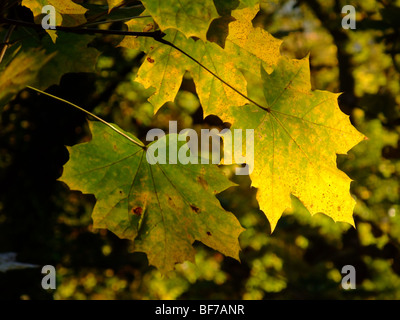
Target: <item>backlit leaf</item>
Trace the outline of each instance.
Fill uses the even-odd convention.
[[[221,117],[225,117],[225,110],[231,107],[244,105],[247,100],[202,67],[205,67],[245,96],[247,92],[247,82],[240,70],[247,70],[259,76],[260,65],[262,65],[269,70],[276,64],[280,56],[279,48],[281,41],[274,38],[264,30],[252,27],[251,20],[258,11],[258,6],[233,11],[238,20],[230,23],[230,33],[226,41],[226,47],[222,48],[215,43],[207,41],[188,39],[178,31],[168,30],[164,39],[169,41],[199,62],[202,66],[172,47],[148,38],[142,38],[126,37],[120,45],[128,48],[144,50],[148,55],[139,69],[136,80],[147,88],[153,86],[156,90],[149,100],[153,104],[155,113],[167,102],[174,100],[179,89],[185,71],[189,71],[193,78],[205,115],[212,114],[217,114]],[[136,19],[126,23],[131,31],[154,31],[157,24],[150,18]],[[142,14],[147,15],[148,11]]]
[[[123,3],[123,0],[107,0],[108,6],[109,6],[109,10],[108,10],[109,12],[114,8],[118,6]]]
[[[260,27],[254,28],[251,22],[259,10],[258,4],[256,6],[233,11],[232,14],[236,20],[229,24],[229,34],[226,40],[225,48],[229,55],[236,58],[235,67],[247,71],[258,74],[260,68],[260,64],[269,72],[271,72],[274,65],[276,65],[280,57],[280,46],[282,41],[277,39]]]
[[[35,18],[35,22],[39,24],[41,23],[41,18],[46,14],[42,14],[42,10],[44,6],[49,5],[53,6],[55,8],[56,20],[56,26],[77,26],[85,23],[86,21],[85,14],[87,10],[83,7],[81,5],[77,4],[70,0],[22,0],[22,5],[28,7],[32,11]],[[55,43],[57,37],[55,30],[46,30],[49,34]]]
[[[145,252],[150,263],[164,272],[172,270],[175,264],[188,260],[194,262],[195,249],[191,246],[196,239],[226,255],[239,260],[239,248],[238,237],[243,230],[234,215],[224,210],[214,195],[234,185],[214,165],[188,164],[168,164],[171,139],[178,139],[177,134],[170,134],[149,145],[147,151],[129,141],[108,127],[99,122],[89,122],[93,140],[69,148],[70,160],[66,165],[61,179],[72,189],[95,195],[97,201],[92,215],[95,228],[107,228],[122,238],[134,240],[135,250]],[[167,155],[167,164],[149,164],[146,153],[158,147],[158,153],[165,151]],[[186,142],[177,142],[178,149],[187,147]],[[133,139],[138,140],[129,133],[125,133]]]
[[[32,49],[29,51],[19,51],[16,56],[0,73],[0,105],[4,105],[6,103],[17,93],[28,85],[31,85],[36,82],[37,77],[42,67],[54,57],[54,54],[48,55],[45,54],[44,50]]]
[[[218,13],[212,0],[195,1],[189,0],[157,1],[159,0],[142,0],[143,4],[163,31],[172,28],[180,31],[187,37],[195,36],[205,41],[207,31],[212,20],[218,17]]]
[[[84,16],[87,10],[80,5],[70,0],[23,0],[21,5],[28,7],[33,13],[36,18],[42,15],[42,10],[44,6],[49,5],[53,6],[56,10],[56,25],[71,26],[76,26],[87,22]]]
[[[291,207],[290,194],[296,196],[312,214],[321,212],[329,216],[334,220],[354,224],[352,216],[355,203],[349,192],[351,179],[336,167],[336,154],[344,154],[365,138],[351,124],[348,116],[340,111],[337,101],[338,94],[325,91],[311,91],[309,64],[308,58],[301,60],[290,60],[283,57],[271,75],[262,69],[265,96],[269,112],[251,104],[240,108],[231,109],[231,115],[234,120],[233,128],[253,128],[255,137],[254,170],[250,176],[254,187],[258,188],[257,197],[261,209],[266,215],[270,222],[273,231],[284,210]]]
[[[54,55],[54,58],[44,65],[40,72],[35,85],[41,88],[45,89],[53,84],[58,84],[64,74],[76,72],[94,72],[96,63],[99,56],[100,52],[94,48],[88,46],[95,36],[67,33],[61,33],[58,38],[57,43],[53,43],[47,38],[43,38],[41,45],[45,48],[48,54]],[[71,57],[75,57],[72,60]]]

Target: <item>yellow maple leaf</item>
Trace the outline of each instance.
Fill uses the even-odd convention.
[[[257,188],[257,199],[261,209],[267,217],[273,231],[284,210],[291,207],[291,194],[297,197],[312,214],[322,212],[334,220],[354,224],[352,215],[355,202],[349,191],[351,179],[336,167],[336,154],[345,154],[365,137],[352,126],[348,116],[341,111],[337,102],[338,95],[327,91],[311,91],[309,63],[308,57],[301,60],[291,60],[282,56],[273,72],[269,74],[262,69],[261,72],[264,84],[264,93],[267,104],[264,109],[251,104],[238,108],[231,109],[231,118],[234,119],[233,128],[254,128],[254,167],[251,174],[252,186]]]
[[[271,72],[274,65],[276,65],[280,57],[280,48],[282,41],[273,37],[270,33],[259,27],[254,28],[252,24],[253,19],[259,10],[259,4],[253,7],[241,9],[232,11],[232,16],[237,19],[229,24],[229,33],[226,39],[225,45],[225,49],[231,57],[235,57],[235,67],[252,72],[259,75],[260,69],[260,64],[269,72]]]
[[[108,6],[109,7],[108,12],[109,12],[114,8],[118,6],[123,3],[123,0],[107,0]]]
[[[153,39],[143,38],[125,37],[120,46],[135,49],[140,49],[148,54],[139,70],[136,80],[147,88],[152,87],[156,89],[154,94],[148,99],[154,105],[154,112],[158,111],[166,102],[174,100],[179,89],[185,71],[189,71],[195,83],[197,92],[204,111],[204,115],[216,114],[222,118],[229,116],[225,111],[234,106],[241,106],[247,103],[247,81],[240,70],[250,71],[259,75],[260,65],[270,70],[280,57],[279,49],[281,41],[273,37],[263,29],[253,27],[251,21],[259,9],[257,5],[251,8],[238,9],[233,12],[237,18],[230,27],[230,34],[226,41],[226,47],[222,48],[215,43],[187,38],[181,32],[172,29],[165,31],[166,35],[164,39],[170,42],[193,58],[191,59],[174,48],[165,44],[159,43]],[[151,17],[129,21],[127,25],[131,31],[154,31],[156,24]],[[147,10],[141,15],[148,15]]]

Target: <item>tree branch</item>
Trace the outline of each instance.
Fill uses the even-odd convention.
[[[144,37],[148,37],[156,39],[154,40],[161,39],[164,35],[164,33],[160,31],[146,32],[139,32],[119,30],[107,30],[91,28],[71,27],[60,26],[56,26],[54,30],[78,34],[96,34],[119,35],[129,36]],[[24,21],[5,18],[0,18],[0,23],[5,23],[16,26],[20,26],[27,27],[39,30],[44,30],[42,26],[39,24]]]
[[[167,45],[175,49],[183,54],[193,61],[220,81],[241,96],[258,107],[270,113],[271,112],[270,108],[261,105],[238,90],[231,85],[208,68],[187,53],[183,50],[163,38],[165,35],[162,31],[144,32],[125,31],[119,30],[108,30],[87,28],[75,27],[70,27],[56,26],[54,30],[79,34],[97,34],[120,35],[128,36],[145,37],[149,37],[160,43]],[[34,23],[17,20],[10,19],[6,18],[0,18],[0,23],[7,23],[16,26],[22,26],[36,29],[40,30],[44,30],[42,26],[38,24]]]

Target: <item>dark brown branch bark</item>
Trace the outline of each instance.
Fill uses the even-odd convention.
[[[119,35],[129,36],[144,37],[148,37],[152,38],[158,42],[169,46],[175,49],[183,54],[196,63],[202,68],[208,72],[224,84],[230,88],[250,102],[269,113],[272,111],[270,109],[261,105],[244,94],[235,88],[227,82],[194,58],[187,53],[183,50],[163,38],[165,35],[162,31],[144,32],[139,32],[116,30],[107,30],[87,28],[77,27],[68,27],[56,26],[54,30],[79,34],[96,34]],[[43,30],[42,26],[38,24],[29,22],[4,18],[0,18],[0,23],[5,23],[16,26],[20,26]]]
[[[54,30],[78,34],[95,34],[118,35],[130,36],[145,37],[150,37],[156,40],[160,39],[165,35],[161,31],[145,32],[139,32],[119,30],[107,30],[91,28],[72,27],[56,26]],[[0,23],[5,23],[11,25],[27,27],[39,30],[44,30],[40,24],[33,23],[24,21],[5,18],[0,18]]]

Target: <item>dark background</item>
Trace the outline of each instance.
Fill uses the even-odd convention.
[[[16,252],[18,261],[40,265],[55,265],[57,272],[57,290],[42,290],[40,267],[0,272],[0,299],[400,299],[400,206],[399,202],[400,152],[400,76],[400,7],[393,1],[351,1],[357,12],[356,30],[344,30],[341,25],[343,1],[309,1],[281,1],[264,3],[253,24],[264,28],[283,41],[282,53],[295,58],[301,58],[310,53],[313,88],[345,93],[340,97],[340,107],[350,116],[354,125],[369,138],[344,156],[338,157],[338,166],[354,180],[351,191],[357,202],[355,213],[356,229],[343,223],[336,223],[320,214],[313,217],[293,198],[294,211],[286,212],[271,236],[267,219],[259,209],[248,177],[231,177],[241,186],[224,191],[219,197],[223,206],[234,213],[247,231],[241,235],[241,264],[197,243],[197,266],[187,263],[177,267],[177,271],[166,277],[148,265],[145,254],[131,253],[132,244],[105,230],[92,230],[90,214],[96,199],[92,196],[70,191],[66,185],[57,181],[68,158],[67,147],[88,138],[85,115],[66,104],[28,90],[23,90],[3,108],[0,121],[0,252]],[[152,127],[167,128],[168,120],[178,120],[180,127],[207,127],[224,125],[216,116],[203,119],[191,78],[185,79],[176,101],[165,106],[153,118],[151,106],[145,101],[151,92],[133,81],[143,55],[112,46],[117,39],[107,36],[96,39],[93,45],[102,52],[95,73],[73,73],[64,75],[59,85],[49,87],[48,92],[68,100],[141,137]],[[357,289],[345,291],[341,286],[341,270],[344,265],[353,265],[356,269]],[[24,9],[20,8],[20,15],[33,19]],[[121,28],[123,24],[115,23],[110,28]]]

